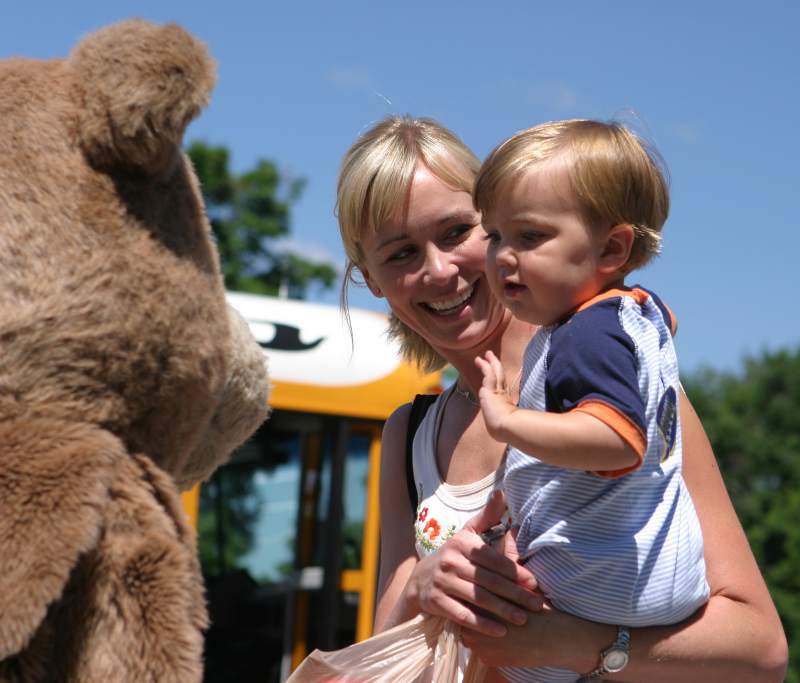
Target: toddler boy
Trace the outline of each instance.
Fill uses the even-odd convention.
[[[694,613],[708,598],[701,530],[681,473],[681,436],[678,415],[679,377],[673,341],[675,318],[656,295],[638,286],[625,287],[625,276],[657,254],[669,203],[667,184],[655,154],[621,124],[582,120],[547,123],[515,135],[496,148],[484,163],[476,181],[474,199],[488,236],[487,278],[495,294],[519,319],[541,326],[526,350],[518,406],[509,401],[502,365],[491,352],[476,360],[484,375],[479,397],[487,429],[494,438],[509,445],[504,483],[521,556],[554,606],[587,619],[619,625],[623,651],[628,627],[675,623]],[[502,671],[511,681],[575,681],[576,673],[550,669]],[[592,678],[620,669],[601,663]]]

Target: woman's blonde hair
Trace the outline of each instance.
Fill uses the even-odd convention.
[[[662,228],[669,212],[669,193],[666,167],[657,150],[620,123],[575,119],[541,124],[516,134],[499,145],[483,163],[476,180],[473,197],[476,208],[484,213],[491,212],[500,191],[532,165],[558,157],[566,160],[571,184],[586,219],[596,227],[609,227],[622,223],[632,224],[634,231],[634,241],[625,272],[641,267],[659,253]]]
[[[349,284],[364,284],[355,278],[355,271],[366,261],[361,242],[368,231],[376,232],[404,207],[415,171],[422,164],[446,184],[456,190],[471,192],[480,162],[467,146],[451,131],[432,119],[406,116],[388,116],[362,134],[345,154],[340,169],[337,190],[336,213],[347,260],[340,298],[341,306],[349,325],[347,294]],[[425,339],[391,313],[388,336],[399,341],[403,357],[427,372],[439,369],[447,363]]]

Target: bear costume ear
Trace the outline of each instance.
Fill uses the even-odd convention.
[[[79,93],[79,139],[84,152],[94,167],[105,169],[115,166],[132,167],[151,174],[161,173],[172,165],[180,148],[185,128],[207,103],[215,81],[215,64],[202,43],[175,24],[159,26],[140,20],[131,20],[105,28],[84,39],[69,56],[67,63],[73,73]]]

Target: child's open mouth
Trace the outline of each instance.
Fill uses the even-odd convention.
[[[510,298],[514,298],[523,292],[526,288],[525,286],[517,283],[509,282],[505,282],[503,285],[503,289],[504,295]]]

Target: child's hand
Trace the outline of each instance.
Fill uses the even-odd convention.
[[[506,441],[502,436],[505,421],[509,415],[517,409],[515,405],[511,400],[505,380],[505,376],[502,364],[492,351],[487,351],[484,358],[476,357],[475,362],[478,368],[482,371],[483,380],[479,395],[479,399],[485,422],[488,431],[493,438],[500,441]]]

